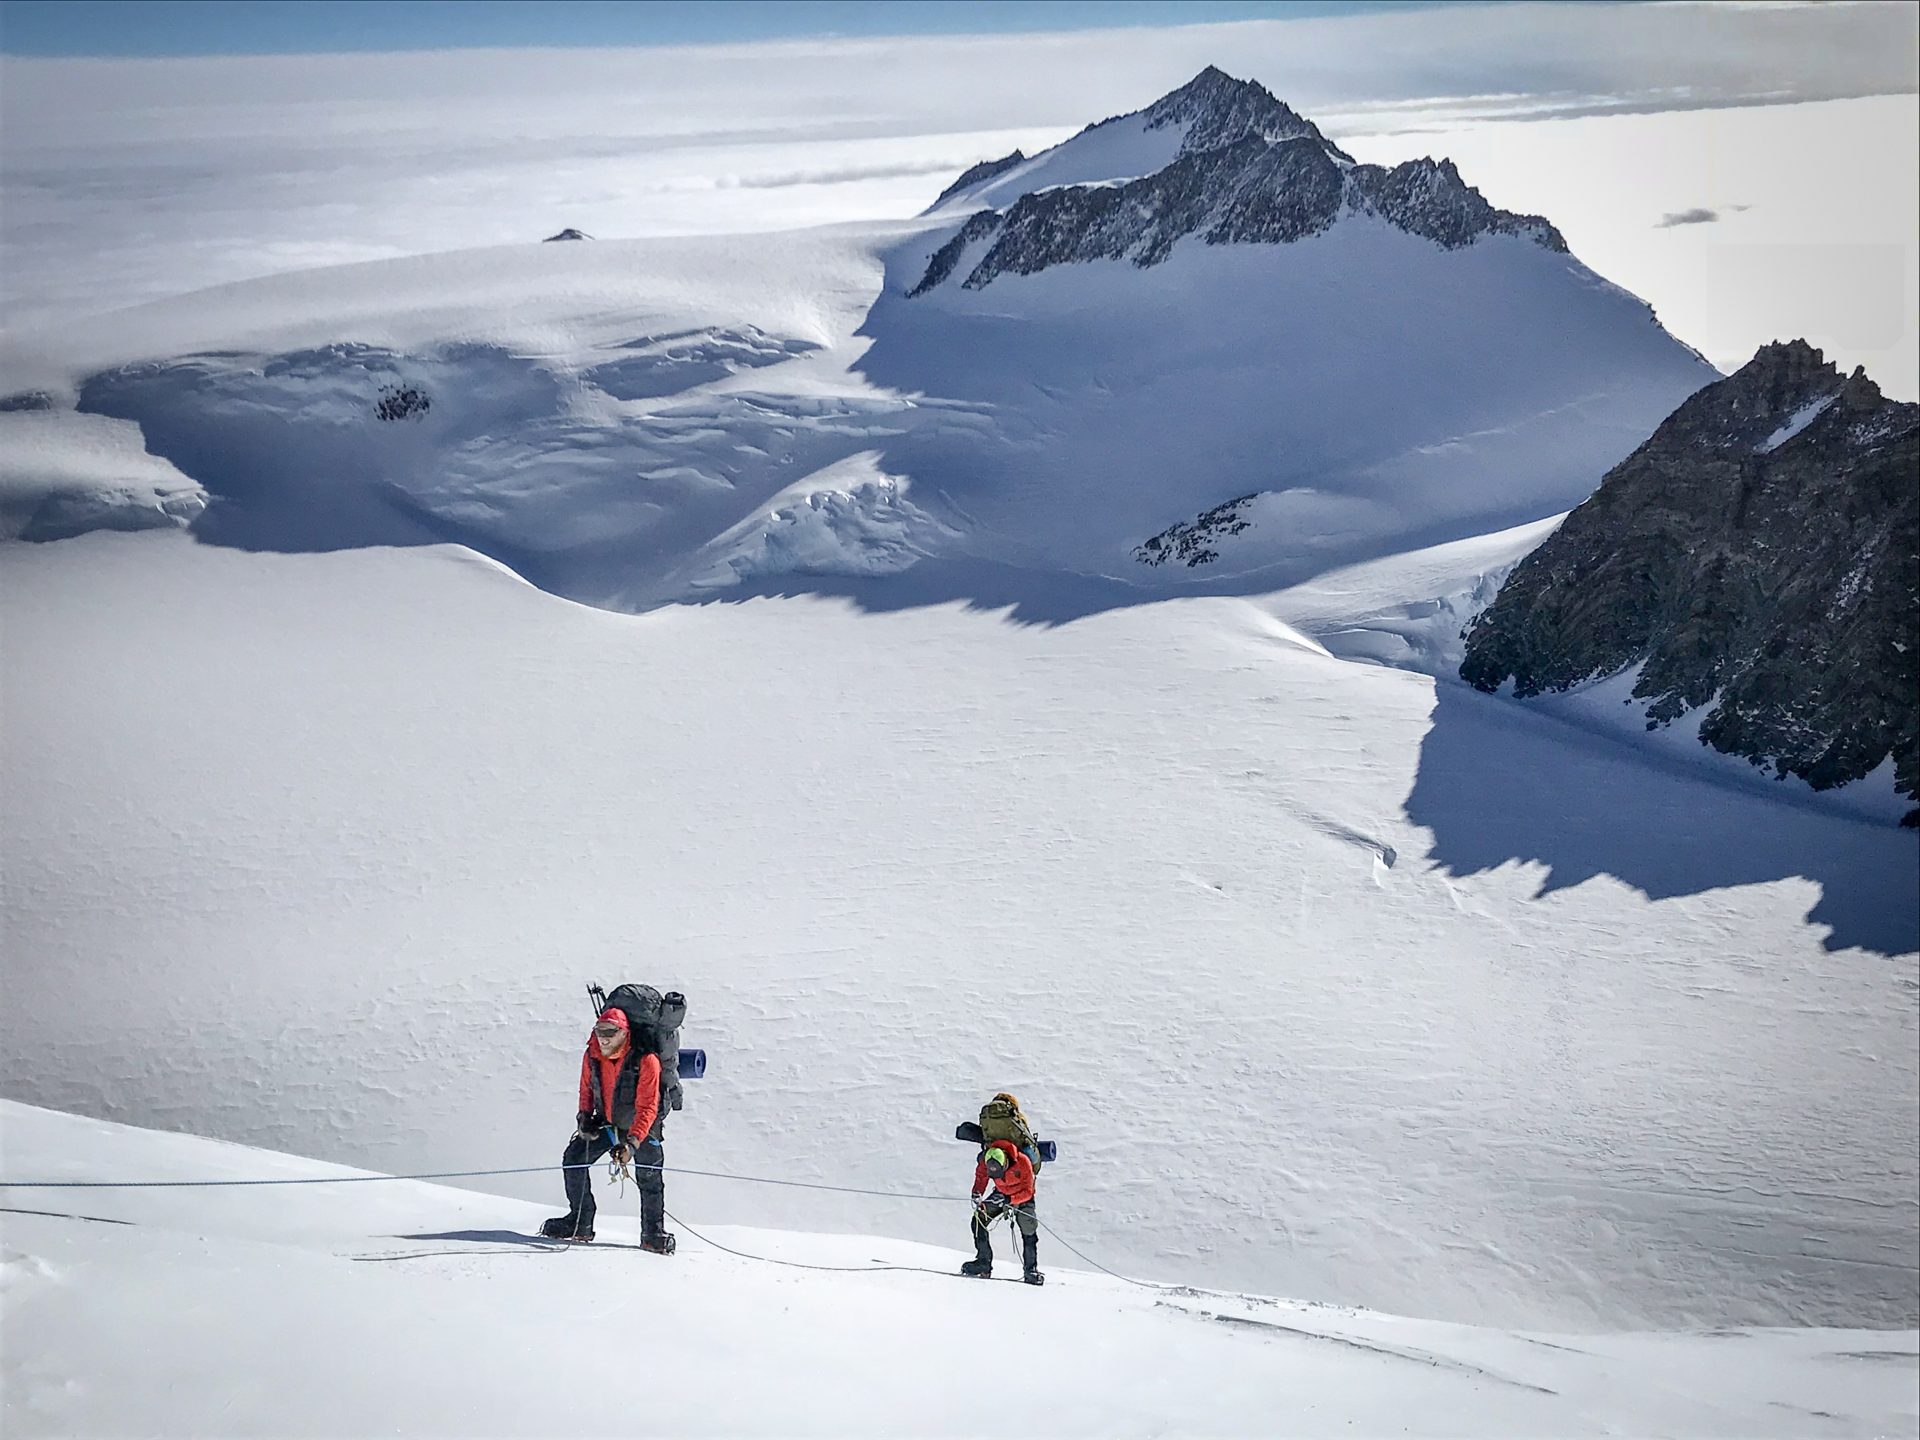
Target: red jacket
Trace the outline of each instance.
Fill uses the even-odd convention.
[[[977,1163],[973,1187],[974,1198],[978,1200],[984,1196],[989,1186],[993,1186],[998,1196],[1010,1204],[1019,1205],[1032,1200],[1036,1193],[1034,1168],[1026,1155],[1008,1141],[998,1145],[1009,1157],[1009,1163],[1004,1174],[995,1182],[987,1173],[984,1147]]]
[[[622,1067],[631,1057],[632,1039],[616,1061],[602,1055],[597,1034],[589,1037],[582,1059],[577,1107],[580,1112],[595,1114],[612,1123],[617,1123],[619,1078]],[[657,1116],[660,1086],[660,1060],[650,1051],[640,1057],[632,1101],[632,1120],[626,1131],[627,1140],[636,1144],[650,1133]],[[600,1019],[613,1021],[625,1029],[627,1024],[625,1014],[609,1006]],[[601,1101],[597,1104],[594,1097],[594,1082],[597,1066]]]

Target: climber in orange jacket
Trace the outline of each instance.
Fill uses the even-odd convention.
[[[1010,1215],[1022,1236],[1023,1280],[1029,1284],[1044,1284],[1044,1276],[1037,1264],[1038,1223],[1035,1202],[1035,1172],[1031,1160],[1010,1141],[993,1141],[984,1146],[977,1161],[972,1196],[974,1206],[971,1229],[976,1259],[962,1265],[960,1274],[977,1278],[991,1278],[993,1258],[988,1226],[1003,1215]]]
[[[563,1156],[563,1177],[570,1211],[545,1221],[541,1233],[548,1238],[592,1242],[596,1207],[590,1183],[590,1165],[611,1151],[616,1161],[635,1161],[635,1178],[641,1192],[642,1247],[662,1254],[674,1251],[673,1237],[664,1231],[663,1147],[656,1132],[660,1099],[660,1062],[657,1055],[632,1043],[628,1018],[622,1010],[609,1005],[597,1020],[582,1057],[575,1132]]]

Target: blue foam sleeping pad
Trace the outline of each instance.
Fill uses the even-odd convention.
[[[982,1142],[983,1136],[978,1124],[974,1122],[962,1122],[956,1128],[956,1139],[977,1144]],[[1057,1152],[1057,1143],[1050,1139],[1040,1139],[1035,1142],[1042,1164],[1051,1164],[1056,1162]]]
[[[703,1079],[706,1066],[706,1057],[704,1049],[695,1048],[687,1049],[683,1048],[678,1053],[678,1074],[681,1079]]]

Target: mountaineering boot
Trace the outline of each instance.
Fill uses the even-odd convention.
[[[591,1228],[580,1229],[580,1222],[572,1215],[563,1215],[549,1218],[541,1224],[540,1234],[544,1238],[560,1240],[584,1239],[589,1241],[594,1237]],[[578,1237],[575,1230],[579,1230]]]
[[[977,1207],[971,1221],[971,1234],[975,1247],[975,1259],[962,1265],[959,1274],[974,1278],[991,1278],[993,1258],[989,1229],[981,1211]]]
[[[1024,1235],[1023,1240],[1023,1281],[1031,1286],[1044,1284],[1044,1276],[1037,1265],[1037,1235]]]
[[[639,1244],[642,1249],[655,1254],[668,1255],[675,1253],[677,1243],[675,1235],[665,1232],[644,1236]]]

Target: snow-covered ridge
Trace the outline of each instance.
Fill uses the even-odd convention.
[[[52,541],[95,530],[137,530],[189,525],[205,510],[208,496],[200,484],[163,458],[144,449],[140,427],[100,416],[55,412],[49,399],[44,405],[0,405],[0,540]]]
[[[155,1436],[437,1433],[545,1436],[605,1397],[581,1394],[582,1366],[622,1367],[582,1332],[581,1294],[593,1294],[592,1325],[648,1355],[647,1424],[671,1435],[959,1436],[979,1433],[979,1400],[955,1393],[953,1365],[989,1332],[1021,1358],[994,1385],[993,1399],[1059,1436],[1236,1435],[1305,1429],[1459,1435],[1679,1433],[1801,1434],[1817,1416],[1823,1434],[1890,1434],[1913,1425],[1914,1332],[1827,1330],[1564,1336],[1401,1319],[1389,1314],[1187,1287],[1147,1288],[1057,1264],[1044,1291],[956,1278],[957,1250],[872,1237],[694,1225],[671,1260],[636,1253],[631,1219],[610,1196],[595,1247],[550,1251],[529,1239],[545,1208],[419,1182],[377,1182],[260,1188],[78,1191],[0,1190],[7,1209],[0,1273],[10,1339],[0,1363],[8,1434],[21,1437],[137,1432]],[[73,1178],[359,1180],[366,1172],[0,1102],[8,1178]],[[848,1354],[860,1356],[857,1394],[819,1402],[819,1375],[846,1369]]]
[[[1151,174],[1183,155],[1223,148],[1249,138],[1276,141],[1307,137],[1348,164],[1352,159],[1326,139],[1316,127],[1255,82],[1240,81],[1211,65],[1189,82],[1142,109],[1090,124],[1075,136],[1030,158],[1017,151],[973,166],[940,195],[929,213],[969,210],[984,205],[1002,207],[1033,191],[1065,185],[1115,183]]]
[[[979,183],[956,182],[934,208],[950,211],[981,202],[993,208],[973,214],[933,257],[911,293],[922,294],[943,282],[968,258],[964,286],[978,289],[1003,272],[1029,274],[1063,263],[1125,258],[1141,268],[1162,263],[1179,240],[1197,234],[1209,244],[1288,243],[1324,231],[1345,215],[1372,215],[1451,250],[1488,235],[1512,234],[1564,253],[1565,241],[1546,219],[1498,210],[1464,182],[1451,161],[1412,160],[1390,168],[1359,164],[1257,83],[1238,81],[1211,67],[1194,81],[1142,111],[1104,122],[1024,164],[991,161]],[[1109,161],[1106,168],[1139,173],[1104,176],[1092,172],[1123,130],[1139,134],[1131,165]],[[1170,156],[1154,144],[1157,130],[1178,136]]]

